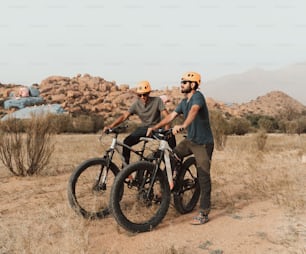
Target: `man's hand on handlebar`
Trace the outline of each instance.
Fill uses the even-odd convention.
[[[147,131],[146,136],[149,137],[152,135],[152,131],[155,129],[151,128],[148,128]]]
[[[110,130],[108,129],[112,129],[108,126],[105,126],[102,131],[102,133],[106,133]]]
[[[183,125],[175,125],[172,129],[172,133],[175,135],[179,133],[185,129]]]

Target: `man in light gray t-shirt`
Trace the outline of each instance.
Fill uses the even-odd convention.
[[[147,129],[160,122],[162,118],[167,117],[168,113],[162,100],[160,97],[150,97],[151,87],[149,81],[141,81],[137,86],[136,92],[137,92],[139,99],[132,104],[131,107],[112,123],[111,125],[104,127],[103,131],[110,129],[115,127],[127,119],[131,115],[136,115],[140,118],[141,122],[141,126],[139,127],[124,139],[124,145],[132,146],[138,143],[141,137],[146,137]],[[123,148],[123,155],[127,164],[129,164],[130,158],[130,150],[126,148]],[[176,144],[174,135],[173,138],[169,141],[169,145],[174,148]]]

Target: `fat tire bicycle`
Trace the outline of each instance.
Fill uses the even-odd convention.
[[[68,200],[71,207],[76,213],[87,219],[96,219],[103,218],[109,214],[108,204],[111,187],[115,177],[120,171],[119,167],[114,163],[113,158],[116,151],[119,155],[123,166],[127,165],[121,152],[119,149],[125,147],[135,154],[136,154],[139,160],[152,160],[152,155],[145,157],[144,154],[147,143],[152,139],[150,138],[144,137],[140,139],[141,149],[137,150],[129,146],[118,140],[118,134],[125,132],[128,126],[119,126],[115,128],[107,130],[105,134],[113,134],[112,142],[110,146],[102,157],[93,158],[86,160],[79,165],[78,165],[69,178],[67,190]],[[101,141],[102,136],[100,138]]]
[[[141,232],[150,231],[162,221],[168,210],[171,198],[171,192],[173,196],[174,205],[177,211],[182,214],[188,213],[192,211],[198,202],[200,194],[200,188],[197,177],[197,171],[195,158],[193,156],[189,157],[182,163],[169,146],[166,140],[172,135],[172,129],[164,131],[164,130],[153,131],[153,138],[159,140],[159,148],[156,156],[156,160],[152,162],[146,161],[139,161],[131,164],[126,167],[117,175],[112,187],[110,197],[110,206],[111,212],[119,225],[131,232]]]

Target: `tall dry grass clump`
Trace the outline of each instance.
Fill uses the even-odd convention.
[[[255,140],[257,147],[258,151],[263,151],[267,141],[268,136],[265,130],[262,130],[258,131],[255,135]]]
[[[52,124],[50,124],[50,118],[46,115],[33,115],[30,120],[22,122],[14,118],[8,120],[1,123],[0,142],[0,159],[6,168],[12,173],[17,176],[31,176],[43,170],[49,163],[51,155],[54,149],[54,145],[52,142],[52,137],[54,133],[54,128]]]
[[[229,128],[228,124],[226,120],[223,116],[221,111],[211,111],[210,114],[210,118],[212,131],[214,136],[214,142],[217,150],[222,150],[225,148],[226,144],[228,129]]]

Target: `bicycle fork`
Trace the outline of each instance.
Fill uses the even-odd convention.
[[[114,152],[113,150],[110,150],[106,152],[111,154],[105,154],[103,158],[104,158],[106,162],[106,166],[102,165],[104,164],[101,165],[99,174],[96,177],[96,183],[94,187],[95,190],[100,191],[105,191],[106,189],[106,185],[108,173],[110,166],[110,162]]]

